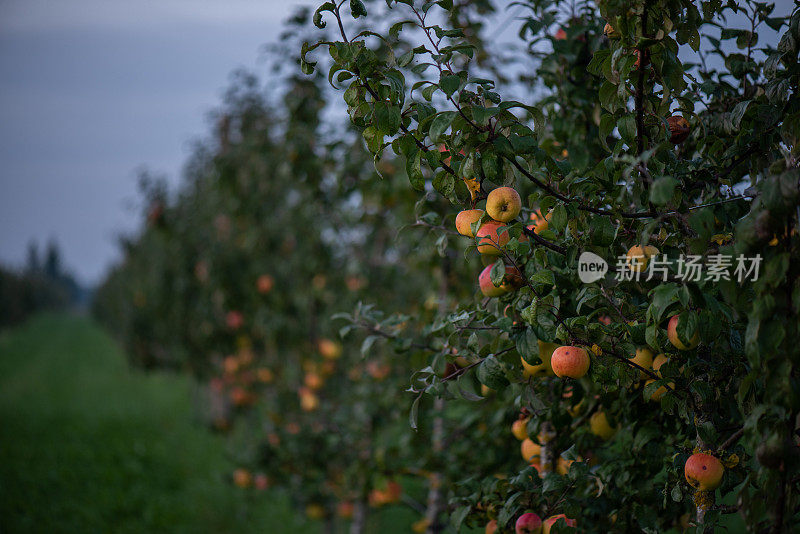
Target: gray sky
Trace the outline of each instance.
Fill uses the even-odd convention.
[[[144,168],[167,175],[173,187],[180,179],[182,165],[190,152],[191,141],[206,132],[205,114],[218,105],[230,73],[239,66],[259,71],[260,46],[275,40],[283,22],[299,5],[320,4],[313,0],[0,0],[0,264],[22,266],[31,238],[43,245],[52,236],[61,244],[64,262],[85,283],[97,283],[119,254],[114,236],[134,230],[138,222],[137,169]],[[500,10],[487,33],[498,37],[498,46],[506,32],[513,34],[518,26],[508,20],[515,11]],[[777,0],[776,15],[790,12],[792,0]],[[773,32],[766,32],[760,44],[774,40]],[[740,21],[729,21],[741,28]]]
[[[190,141],[206,132],[205,114],[218,104],[231,71],[240,66],[257,69],[260,45],[272,41],[294,6],[313,2],[273,0],[72,0],[0,0],[0,263],[18,266],[24,262],[28,242],[34,238],[42,244],[52,236],[62,245],[65,264],[72,268],[82,282],[97,282],[117,255],[114,235],[136,228],[136,169],[142,166],[167,174],[173,184],[179,180],[181,166],[189,153]]]

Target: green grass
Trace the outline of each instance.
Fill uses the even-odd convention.
[[[41,315],[18,329],[0,334],[0,533],[87,533],[318,532],[318,527],[291,513],[285,499],[276,493],[256,494],[232,487],[225,478],[235,468],[227,459],[224,440],[192,422],[191,383],[184,377],[158,373],[145,374],[128,368],[122,353],[112,340],[88,319],[62,315]]]

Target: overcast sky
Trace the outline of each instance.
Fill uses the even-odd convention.
[[[294,6],[312,3],[280,0],[0,0],[0,262],[16,266],[24,262],[28,242],[33,238],[42,243],[52,236],[61,244],[65,262],[83,282],[96,283],[117,255],[114,235],[136,227],[136,169],[142,166],[167,174],[173,184],[179,180],[181,167],[189,153],[190,141],[206,132],[205,115],[219,103],[231,71],[238,67],[259,68],[260,46],[273,40]]]
[[[85,283],[98,283],[109,265],[119,257],[115,236],[135,229],[139,220],[137,206],[137,169],[145,168],[166,175],[174,186],[180,179],[181,168],[190,151],[191,141],[206,134],[206,114],[218,105],[230,73],[239,66],[264,74],[259,62],[261,45],[275,41],[282,22],[300,5],[318,5],[317,0],[0,0],[0,264],[22,266],[29,241],[35,239],[42,246],[51,236],[61,244],[64,262]],[[501,38],[509,27],[509,12],[504,10],[489,25],[489,33]],[[775,15],[790,12],[792,0],[779,0]]]

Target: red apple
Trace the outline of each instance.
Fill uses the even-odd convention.
[[[268,274],[263,274],[258,277],[256,284],[258,292],[262,294],[266,294],[270,292],[274,285],[274,280],[272,276]]]
[[[668,339],[672,345],[681,350],[691,350],[698,346],[699,342],[699,333],[696,329],[690,339],[688,345],[684,344],[680,339],[677,332],[677,327],[680,315],[680,314],[671,317],[668,324],[667,331]]]
[[[583,377],[588,372],[590,365],[590,359],[586,350],[578,347],[570,346],[561,346],[554,351],[551,360],[551,366],[555,375],[561,377],[568,377],[577,379]]]
[[[477,245],[478,252],[485,255],[492,255],[496,256],[502,253],[501,248],[507,244],[509,240],[509,235],[507,231],[499,235],[498,229],[507,225],[496,221],[489,221],[484,223],[476,233]]]
[[[705,491],[713,490],[720,486],[724,472],[724,468],[719,460],[713,456],[703,453],[695,453],[687,459],[685,466],[685,478],[690,485],[698,490]]]
[[[229,328],[233,330],[236,330],[242,327],[244,321],[242,313],[237,311],[229,311],[226,316],[226,323]]]
[[[550,534],[552,528],[555,523],[560,520],[567,526],[572,527],[577,527],[577,520],[568,518],[563,514],[557,514],[559,515],[552,516],[544,520],[542,534]]]
[[[488,265],[482,271],[479,276],[479,286],[484,296],[489,297],[496,297],[518,288],[524,283],[521,273],[517,268],[510,266],[505,266],[505,272],[504,279],[500,286],[494,285],[491,279],[491,272],[493,265]]]
[[[515,526],[515,534],[539,534],[542,529],[542,520],[537,514],[530,512],[521,515],[517,520]]]

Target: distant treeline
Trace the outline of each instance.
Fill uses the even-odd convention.
[[[24,269],[18,270],[0,266],[0,328],[16,324],[27,318],[31,313],[42,310],[63,309],[77,304],[85,300],[85,292],[70,274],[64,271],[61,262],[61,256],[57,243],[49,242],[42,261],[39,256],[38,249],[34,243],[29,246],[27,262]]]

